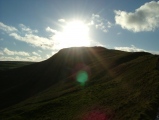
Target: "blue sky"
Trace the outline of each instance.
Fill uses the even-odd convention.
[[[54,54],[63,47],[86,45],[87,46],[89,41],[89,46],[103,46],[107,48],[132,52],[144,51],[153,53],[154,54],[159,54],[159,1],[143,0],[138,1],[136,0],[118,0],[118,2],[114,0],[44,0],[2,0],[0,2],[0,61],[40,61],[44,60],[48,58]],[[81,21],[80,25],[73,24],[74,26],[69,26],[73,20]],[[65,34],[71,31],[70,36]],[[71,42],[72,44],[68,44]]]

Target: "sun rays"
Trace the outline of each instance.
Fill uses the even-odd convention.
[[[60,48],[76,47],[86,46],[90,46],[90,39],[89,32],[89,28],[83,21],[79,20],[72,20],[74,21],[70,21],[65,24],[65,26],[63,26],[63,28],[62,32],[59,33],[55,36],[58,43],[57,47]]]

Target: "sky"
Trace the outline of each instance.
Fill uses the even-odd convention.
[[[0,0],[0,61],[42,61],[49,58],[63,48],[71,47],[88,46],[101,46],[105,47],[109,49],[113,49],[131,52],[137,52],[142,51],[149,52],[153,54],[159,54],[159,1],[143,0],[75,0],[10,0]]]

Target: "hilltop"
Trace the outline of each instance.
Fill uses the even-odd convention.
[[[135,52],[133,53],[107,49],[102,47],[73,47],[63,49],[48,59],[44,61],[30,64],[20,67],[3,71],[0,72],[0,117],[4,120],[9,120],[13,119],[18,120],[38,119],[45,120],[96,120],[129,120],[127,119],[136,120],[142,120],[155,119],[157,112],[159,96],[158,92],[159,90],[159,72],[156,68],[157,61],[159,56],[144,52]]]

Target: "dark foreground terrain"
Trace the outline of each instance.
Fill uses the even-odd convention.
[[[0,119],[3,120],[76,120],[154,120],[157,114],[157,110],[159,106],[159,71],[156,67],[158,56],[143,52],[131,53],[113,50],[109,50],[101,47],[80,47],[78,48],[69,48],[60,50],[59,52],[47,60],[32,64],[28,64],[22,67],[3,71],[0,71]]]

